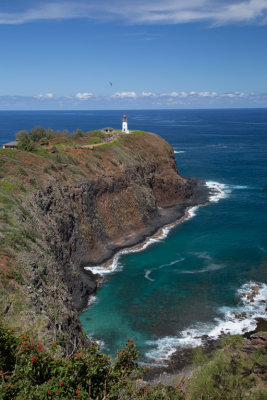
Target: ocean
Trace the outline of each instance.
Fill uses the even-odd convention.
[[[127,112],[129,129],[138,129],[158,133],[173,146],[179,172],[184,176],[194,176],[202,179],[217,190],[209,205],[192,208],[186,221],[171,228],[164,228],[157,237],[151,239],[139,250],[123,251],[115,257],[109,270],[97,269],[103,276],[103,283],[95,296],[90,299],[89,307],[80,317],[84,330],[89,337],[99,342],[104,351],[113,356],[124,346],[128,337],[133,337],[140,353],[140,360],[151,365],[157,360],[163,363],[175,350],[177,346],[192,347],[201,344],[203,334],[217,339],[222,333],[242,333],[256,328],[256,317],[266,318],[267,276],[267,109],[234,109],[230,110],[169,110],[93,111],[13,111],[0,111],[0,144],[13,140],[16,131],[40,125],[49,128],[74,130],[78,128],[88,130],[110,126],[120,129],[122,113]],[[243,295],[251,291],[256,284],[260,286],[253,302]],[[232,313],[239,313],[238,318]]]

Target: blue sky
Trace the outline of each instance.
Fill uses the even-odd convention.
[[[202,108],[225,107],[267,107],[267,0],[97,0],[78,0],[74,1],[58,0],[0,0],[0,109],[118,109],[141,108]]]

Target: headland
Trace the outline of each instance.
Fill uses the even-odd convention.
[[[37,339],[49,344],[57,339],[66,355],[89,343],[82,329],[77,313],[87,306],[89,297],[97,290],[97,276],[84,268],[104,263],[120,250],[136,245],[157,232],[159,228],[183,218],[190,207],[208,203],[209,191],[204,182],[193,178],[183,178],[178,171],[172,147],[158,135],[141,131],[134,131],[130,133],[94,131],[86,133],[77,132],[72,136],[53,134],[44,130],[40,138],[24,133],[20,135],[21,145],[16,148],[0,150],[1,162],[1,276],[1,316],[4,322],[18,331],[28,329]]]

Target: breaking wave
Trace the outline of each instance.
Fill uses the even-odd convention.
[[[243,334],[247,332],[252,331],[257,327],[257,318],[267,319],[266,311],[267,291],[267,285],[263,283],[258,283],[250,281],[241,286],[237,291],[236,296],[238,300],[238,304],[234,307],[222,307],[217,311],[223,316],[220,318],[216,318],[210,323],[197,323],[181,332],[176,336],[169,336],[154,340],[147,341],[146,343],[153,348],[146,353],[146,357],[151,360],[156,360],[159,362],[163,362],[169,359],[172,354],[176,351],[177,347],[181,347],[190,348],[202,345],[207,337],[211,339],[217,339],[223,335],[228,334]]]

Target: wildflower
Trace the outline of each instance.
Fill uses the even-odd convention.
[[[39,351],[42,352],[43,351],[43,347],[41,343],[39,343],[38,346]]]
[[[77,388],[76,393],[78,395],[78,397],[81,391],[78,389]]]
[[[48,395],[51,395],[51,391],[49,389],[48,391]]]
[[[33,357],[29,360],[33,363],[37,360],[37,357]]]
[[[61,381],[59,382],[60,386],[63,386],[64,381]]]
[[[79,359],[83,358],[83,355],[80,353],[76,353],[75,356],[78,360]]]

